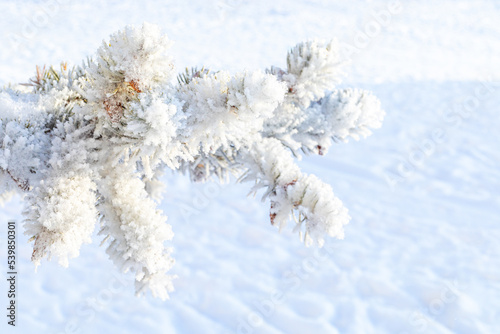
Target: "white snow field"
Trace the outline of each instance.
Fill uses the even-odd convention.
[[[328,239],[324,249],[306,248],[288,228],[280,234],[269,222],[269,203],[261,203],[260,198],[246,197],[251,184],[191,184],[187,177],[169,173],[164,176],[167,186],[161,207],[173,228],[176,263],[172,272],[178,276],[170,301],[134,297],[133,277],[117,273],[96,236],[93,244],[85,245],[67,269],[45,260],[35,274],[28,237],[22,235],[22,204],[16,197],[0,209],[0,293],[1,313],[0,333],[214,333],[317,334],[344,333],[500,333],[500,321],[500,51],[500,1],[359,1],[293,0],[149,1],[5,1],[0,1],[0,84],[29,81],[37,65],[56,64],[64,60],[74,65],[93,53],[104,39],[127,24],[157,23],[175,43],[172,50],[179,73],[187,66],[205,66],[212,69],[263,69],[272,65],[284,66],[287,49],[308,38],[339,38],[351,63],[342,85],[372,90],[379,97],[387,114],[382,128],[365,140],[334,145],[325,157],[304,157],[300,167],[332,185],[335,193],[350,210],[351,220],[343,240]],[[8,219],[17,220],[19,272],[16,328],[7,325],[6,235]]]

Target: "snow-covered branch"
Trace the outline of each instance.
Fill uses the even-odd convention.
[[[337,43],[312,41],[299,44],[288,52],[286,71],[274,66],[266,72],[257,71],[232,74],[224,71],[194,70],[180,76],[178,85],[173,85],[174,67],[168,52],[172,42],[156,26],[145,24],[139,28],[129,27],[116,33],[98,49],[95,57],[72,69],[63,63],[59,68],[37,68],[37,74],[24,86],[11,86],[0,91],[0,198],[5,199],[15,192],[25,195],[25,231],[34,241],[32,260],[38,265],[43,258],[57,257],[62,265],[68,265],[68,259],[77,256],[81,245],[90,241],[96,222],[111,259],[122,270],[135,272],[137,294],[151,291],[153,295],[165,299],[173,288],[173,275],[167,274],[175,262],[170,256],[172,249],[163,244],[173,238],[173,232],[164,215],[157,207],[159,176],[165,168],[190,174],[193,181],[205,181],[214,176],[222,180],[233,174],[241,181],[255,182],[252,192],[264,188],[263,198],[270,201],[270,222],[283,229],[291,217],[295,217],[295,227],[306,244],[323,245],[325,236],[343,238],[343,227],[350,219],[346,209],[329,186],[315,176],[303,173],[293,159],[303,153],[325,154],[333,142],[368,136],[371,130],[381,126],[384,115],[379,102],[371,93],[355,89],[336,89],[341,73]]]

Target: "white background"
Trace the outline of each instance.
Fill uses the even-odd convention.
[[[133,297],[133,278],[126,276],[123,284],[96,237],[66,269],[45,261],[35,274],[28,237],[22,235],[22,203],[17,197],[0,209],[0,266],[3,276],[6,271],[6,223],[9,218],[18,221],[18,249],[20,261],[18,327],[12,330],[1,313],[1,333],[178,333],[350,333],[496,333],[500,324],[500,158],[499,121],[500,89],[500,3],[493,1],[400,1],[400,9],[384,21],[377,14],[388,10],[390,1],[338,1],[304,0],[246,1],[240,0],[202,1],[34,1],[0,1],[0,84],[29,81],[37,65],[59,64],[62,60],[76,65],[93,53],[110,34],[128,24],[156,23],[175,43],[172,49],[179,72],[187,66],[205,66],[214,69],[237,70],[284,66],[287,49],[308,38],[336,39],[355,49],[343,85],[373,90],[387,112],[384,126],[364,141],[334,145],[326,157],[306,157],[299,165],[332,185],[335,193],[350,210],[352,220],[346,229],[345,241],[327,240],[335,250],[320,261],[314,260],[316,249],[304,247],[289,229],[280,234],[269,224],[268,203],[245,197],[250,185],[191,184],[186,177],[168,173],[164,176],[167,185],[162,206],[174,230],[176,289],[169,301]],[[6,304],[6,281],[0,280],[0,302]],[[277,290],[286,296],[278,303],[269,302]],[[187,207],[197,211],[186,216]]]

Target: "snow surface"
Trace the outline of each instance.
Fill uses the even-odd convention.
[[[246,196],[249,185],[190,184],[188,178],[168,174],[162,209],[167,213],[174,232],[176,288],[169,301],[133,297],[132,276],[122,281],[96,238],[94,244],[83,246],[81,254],[66,270],[51,262],[43,262],[36,274],[30,261],[31,247],[18,226],[19,273],[18,327],[13,329],[2,319],[0,333],[325,333],[496,333],[500,324],[500,146],[498,108],[500,96],[500,3],[493,1],[401,1],[400,10],[355,53],[343,85],[372,90],[387,112],[383,127],[366,140],[335,145],[325,157],[306,157],[300,164],[304,171],[321,177],[350,210],[352,218],[343,241],[327,240],[328,252],[304,247],[292,232],[278,233],[269,223],[268,204]],[[374,12],[388,9],[390,1],[245,1],[241,0],[201,1],[84,1],[32,1],[0,1],[0,84],[27,81],[34,73],[35,65],[58,64],[62,59],[74,64],[94,53],[103,39],[127,24],[140,24],[144,21],[159,24],[175,43],[172,49],[179,72],[186,66],[201,66],[232,71],[285,65],[286,50],[306,38],[337,38],[343,43],[360,46],[359,32],[374,26]],[[22,220],[20,203],[17,197],[0,209],[0,221]],[[0,240],[2,273],[6,273],[5,236]],[[6,305],[6,280],[0,280],[1,303]],[[0,235],[6,236],[6,224],[0,224]]]

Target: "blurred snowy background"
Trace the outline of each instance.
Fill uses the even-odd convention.
[[[300,164],[305,172],[314,173],[333,186],[334,192],[350,210],[352,218],[343,241],[329,240],[327,252],[304,247],[289,230],[280,234],[269,224],[268,204],[246,196],[248,185],[190,184],[188,178],[165,174],[167,185],[162,206],[174,230],[176,289],[167,303],[149,298],[135,299],[132,279],[122,280],[98,242],[83,247],[80,257],[72,260],[68,269],[45,261],[36,274],[30,260],[31,248],[19,225],[18,232],[20,266],[18,328],[7,327],[5,314],[0,324],[0,333],[273,333],[496,333],[500,324],[500,122],[500,2],[492,0],[394,1],[261,0],[179,1],[28,1],[0,1],[0,86],[12,82],[27,82],[38,64],[78,63],[93,52],[108,35],[128,24],[156,23],[176,42],[172,50],[179,73],[188,65],[235,71],[285,65],[286,50],[307,38],[339,39],[351,64],[342,85],[370,89],[380,98],[387,113],[384,126],[364,141],[335,145],[326,157],[306,157]],[[6,220],[22,221],[20,199],[15,198],[0,209],[0,266],[3,278],[6,271]],[[0,280],[1,304],[6,305],[6,280]]]

